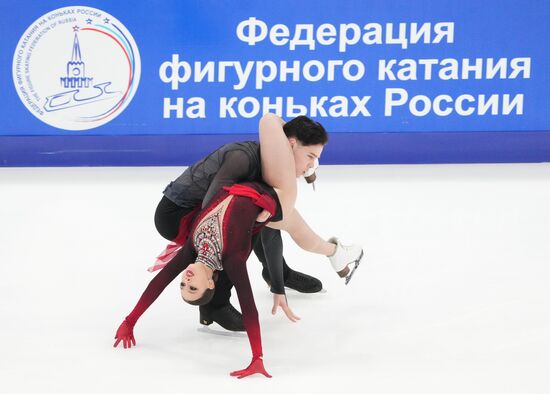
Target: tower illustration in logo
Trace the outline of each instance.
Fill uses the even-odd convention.
[[[85,66],[82,57],[77,33],[80,29],[77,25],[72,28],[75,32],[71,60],[67,62],[66,69],[67,77],[60,77],[61,85],[65,88],[73,88],[72,90],[59,92],[47,96],[45,104],[43,106],[44,110],[48,112],[64,110],[73,107],[87,105],[99,101],[115,99],[121,96],[121,91],[110,91],[109,88],[111,81],[104,82],[92,85],[93,78],[89,78],[85,76]],[[80,119],[83,121],[90,121],[104,116],[106,114],[102,113],[94,117],[84,117]],[[118,103],[110,109],[118,107]]]
[[[80,47],[77,34],[75,31],[74,40],[71,60],[67,64],[67,77],[61,77],[61,83],[64,88],[81,88],[83,87],[88,88],[92,82],[93,78],[89,78],[85,76],[85,65],[82,59]]]
[[[126,108],[135,94],[140,79],[140,60],[138,48],[129,32],[116,18],[98,9],[87,7],[67,7],[52,11],[35,21],[26,31],[19,42],[14,54],[13,71],[14,83],[20,98],[29,111],[39,119],[54,127],[70,130],[85,130],[100,126],[112,120]]]

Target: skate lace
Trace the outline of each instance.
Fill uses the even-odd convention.
[[[288,279],[291,281],[305,282],[308,281],[309,278],[306,276],[300,273],[301,272],[294,271],[294,272],[290,274]]]
[[[309,279],[305,276],[300,274],[297,274],[296,277],[298,280],[298,281],[303,282],[305,282]]]
[[[241,317],[241,313],[235,308],[234,308],[231,304],[227,307],[229,311],[235,318],[239,318]]]

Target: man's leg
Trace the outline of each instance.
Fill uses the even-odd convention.
[[[185,208],[179,206],[164,196],[163,196],[158,205],[155,212],[154,219],[155,226],[160,235],[166,239],[172,241],[177,238],[181,220],[187,215],[192,212],[192,208]]]
[[[270,259],[282,259],[282,263],[284,286],[303,293],[315,293],[322,290],[322,284],[320,280],[309,275],[291,269],[287,264],[282,254],[282,241],[280,231],[266,227],[262,231],[262,237],[257,237],[253,242],[255,254],[262,264],[263,267],[262,274],[263,279],[271,286],[271,278],[267,263],[266,252],[263,244],[268,244],[267,249],[272,253],[277,253],[277,256],[270,256]]]

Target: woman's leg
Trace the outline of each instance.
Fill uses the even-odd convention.
[[[336,250],[336,245],[323,239],[311,229],[296,209],[292,213],[289,217],[285,218],[285,226],[283,229],[288,232],[297,245],[303,249],[310,252],[327,256],[332,256]]]
[[[295,209],[292,215],[285,220],[285,227],[276,227],[286,230],[297,244],[303,249],[310,252],[324,255],[328,257],[331,264],[340,277],[347,277],[350,271],[348,264],[357,263],[362,259],[363,251],[359,245],[342,245],[337,238],[332,238],[328,241],[324,240],[315,233],[307,224]],[[346,279],[348,281],[350,277]]]
[[[283,209],[283,216],[287,216],[293,210],[297,195],[296,172],[294,158],[291,146],[283,130],[284,121],[276,115],[270,114],[265,114],[260,121],[259,130],[261,157],[262,175],[265,182],[276,189]]]

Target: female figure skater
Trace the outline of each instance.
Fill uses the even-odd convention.
[[[134,309],[125,319],[116,333],[115,347],[122,341],[125,348],[135,344],[133,328],[139,318],[176,276],[183,271],[180,286],[182,298],[191,305],[203,305],[212,299],[215,286],[215,272],[224,271],[234,285],[237,292],[245,327],[252,351],[252,361],[248,367],[243,370],[232,372],[231,375],[241,378],[257,372],[271,378],[263,366],[261,337],[257,311],[246,267],[246,261],[252,249],[252,238],[268,221],[280,219],[281,210],[277,195],[273,189],[262,183],[255,182],[234,185],[230,187],[224,187],[196,217],[186,244],[150,283]],[[288,317],[293,321],[300,319],[288,309]]]

